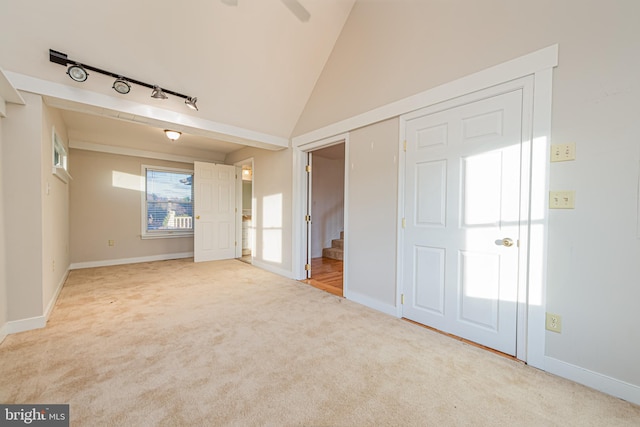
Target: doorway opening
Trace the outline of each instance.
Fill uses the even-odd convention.
[[[253,179],[253,159],[248,159],[236,164],[241,170],[241,211],[240,215],[241,219],[241,250],[239,260],[251,264],[255,253],[254,224],[253,218],[254,214]]]
[[[307,153],[307,239],[307,277],[303,282],[338,296],[344,296],[344,248],[345,162],[345,142],[314,150]]]

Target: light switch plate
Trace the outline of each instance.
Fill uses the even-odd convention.
[[[549,191],[549,209],[575,209],[575,191]]]
[[[572,142],[573,143],[555,144],[551,144],[551,162],[559,162],[575,160],[576,156],[576,144]]]

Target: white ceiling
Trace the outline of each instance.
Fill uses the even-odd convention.
[[[107,3],[81,0],[0,1],[0,39],[11,42],[0,43],[0,69],[88,91],[122,100],[170,110],[209,121],[278,137],[289,138],[347,18],[355,0],[299,0],[312,16],[307,23],[300,22],[280,0],[238,0],[238,6],[228,6],[220,0],[189,0],[181,2],[166,0],[112,0]],[[135,147],[138,141],[154,141],[161,129],[93,115],[74,110],[62,113],[71,139],[102,144],[125,143]],[[198,98],[198,112],[187,109],[180,97],[164,101],[150,98],[150,89],[133,84],[130,94],[120,95],[111,89],[114,78],[91,72],[85,83],[74,82],[65,73],[65,67],[49,62],[49,48],[63,52],[73,60]],[[227,153],[240,147],[201,131],[180,139],[183,147]]]

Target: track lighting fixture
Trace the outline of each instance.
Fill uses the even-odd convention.
[[[67,73],[72,80],[79,82],[83,82],[87,80],[88,74],[86,70],[80,65],[79,64],[75,64],[68,67]]]
[[[130,92],[132,83],[152,89],[151,97],[157,99],[168,99],[167,93],[185,99],[185,105],[194,110],[198,110],[196,103],[198,98],[161,88],[160,86],[154,85],[130,78],[108,71],[74,61],[68,58],[67,54],[50,49],[50,61],[64,66],[68,66],[67,73],[75,82],[83,82],[87,80],[88,74],[87,70],[116,78],[112,86],[115,91],[123,95]]]
[[[197,98],[195,97],[190,97],[185,100],[185,104],[190,108],[195,110],[198,111],[197,104],[196,106]]]
[[[131,88],[130,84],[124,79],[120,77],[115,80],[115,81],[112,87],[115,91],[121,94],[128,94]]]
[[[157,99],[167,99],[168,97],[159,86],[154,86],[151,96],[152,98]]]
[[[172,141],[176,141],[181,135],[181,133],[182,132],[165,129],[164,131],[167,138],[171,140]]]

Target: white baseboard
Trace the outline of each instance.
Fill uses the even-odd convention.
[[[46,327],[47,319],[44,315],[40,316],[12,321],[9,321],[6,326],[6,330],[7,334],[11,334],[18,333]]]
[[[70,270],[89,268],[110,266],[130,264],[147,262],[160,261],[175,259],[189,258],[194,256],[194,252],[181,253],[165,254],[150,256],[130,258],[126,258],[107,260],[72,263],[70,266]]]
[[[397,313],[397,309],[395,306],[383,303],[368,296],[360,294],[359,293],[347,290],[345,294],[345,298],[373,309],[377,310],[395,317],[398,317]]]
[[[2,343],[7,336],[8,334],[7,329],[7,325],[5,322],[0,328],[0,344]]]
[[[60,281],[55,291],[44,312],[44,317],[48,320],[57,300],[67,278],[69,274],[70,269],[67,269]]]
[[[640,405],[640,386],[631,384],[578,366],[567,363],[551,357],[545,356],[545,371],[584,385],[602,392],[622,399]]]
[[[290,279],[294,279],[293,272],[280,268],[274,266],[270,264],[254,259],[251,264],[254,266]]]

